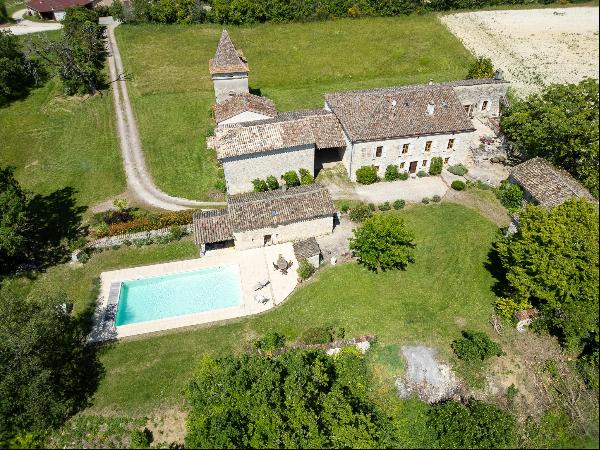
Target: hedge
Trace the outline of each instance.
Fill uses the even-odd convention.
[[[93,234],[96,239],[100,238],[138,232],[148,231],[177,226],[187,225],[192,223],[194,210],[184,210],[180,211],[160,214],[157,218],[149,218],[147,217],[139,218],[126,222],[112,224],[106,229],[95,230]]]

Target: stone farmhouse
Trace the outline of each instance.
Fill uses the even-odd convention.
[[[493,78],[462,80],[453,82],[384,88],[331,93],[325,95],[323,109],[319,110],[278,113],[272,101],[249,93],[248,82],[249,69],[246,60],[233,44],[227,32],[223,31],[215,56],[208,64],[213,79],[216,99],[214,110],[217,126],[212,143],[223,166],[228,193],[233,194],[251,191],[253,179],[272,175],[278,177],[290,170],[308,169],[313,175],[326,162],[342,162],[351,180],[355,181],[357,168],[367,165],[374,165],[382,177],[388,164],[397,165],[400,171],[412,173],[428,169],[433,157],[441,157],[445,164],[465,163],[469,146],[473,141],[475,128],[471,119],[492,120],[499,117],[501,104],[506,95],[509,83],[503,79],[501,71]]]
[[[335,208],[329,191],[317,183],[308,185],[265,192],[228,195],[227,208],[219,210],[198,211],[194,214],[193,223],[195,240],[202,253],[209,249],[234,245],[239,250],[293,241],[300,241],[333,232]],[[297,253],[302,253],[306,257],[315,257],[315,242],[310,241],[301,245],[297,244]]]

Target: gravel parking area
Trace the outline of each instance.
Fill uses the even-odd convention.
[[[598,79],[599,67],[598,59],[599,53],[599,7],[573,7],[569,8],[470,12],[442,16],[441,20],[463,43],[473,54],[490,57],[496,67],[504,70],[506,79],[511,81],[513,87],[521,96],[537,91],[545,85],[553,83],[577,82],[589,76]]]

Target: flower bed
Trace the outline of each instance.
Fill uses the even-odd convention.
[[[181,211],[165,213],[152,217],[145,217],[137,218],[127,222],[115,223],[108,226],[109,227],[94,230],[92,234],[94,239],[131,233],[141,232],[162,229],[177,225],[187,225],[192,223],[194,210],[183,210]]]

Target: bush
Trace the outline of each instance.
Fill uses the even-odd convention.
[[[479,57],[470,64],[468,71],[467,78],[468,79],[493,78],[495,74],[492,62],[490,58],[484,57]]]
[[[431,200],[436,203],[441,201],[441,197],[438,195],[434,195]]]
[[[454,180],[451,184],[451,188],[458,191],[461,191],[465,189],[466,185],[463,181],[459,180]]]
[[[376,167],[373,165],[368,166],[364,166],[356,170],[356,178],[358,183],[365,185],[369,185],[374,183],[378,180],[377,171]]]
[[[505,208],[507,208],[511,213],[516,211],[521,208],[524,195],[523,190],[516,184],[510,183],[507,179],[501,182],[499,187],[495,190],[495,194]]]
[[[389,202],[386,201],[378,206],[378,209],[381,211],[387,211],[391,210],[391,206]]]
[[[277,332],[271,331],[267,331],[263,337],[255,340],[254,343],[254,347],[258,350],[262,352],[270,353],[275,350],[282,348],[285,344],[285,337],[281,334]]]
[[[90,249],[85,249],[80,251],[77,255],[77,259],[80,263],[84,264],[90,260],[92,250]]]
[[[414,234],[405,225],[403,219],[393,214],[377,214],[365,220],[361,226],[353,230],[354,237],[350,239],[350,248],[354,255],[358,258],[358,262],[373,271],[395,269],[404,269],[408,263],[414,261]]]
[[[405,206],[405,200],[399,199],[393,202],[393,207],[395,210],[399,210],[404,208]]]
[[[430,203],[430,199],[428,197],[424,197],[421,202],[424,204],[428,204]]]
[[[429,176],[428,173],[422,170],[421,170],[419,171],[418,171],[416,175],[420,178]]]
[[[502,356],[502,350],[500,345],[493,341],[484,332],[470,331],[466,330],[462,332],[462,337],[453,341],[451,346],[456,355],[461,359],[467,361],[483,361],[493,356]]]
[[[350,208],[350,203],[347,201],[344,201],[340,202],[340,211],[343,213],[347,213]]]
[[[263,192],[268,191],[269,188],[267,183],[265,180],[259,179],[258,178],[253,180],[252,181],[254,192]]]
[[[450,166],[447,169],[450,173],[458,176],[462,176],[467,175],[468,171],[467,167],[462,164],[458,164]]]
[[[400,173],[398,179],[402,181],[405,181],[409,179],[409,173],[405,171]]]
[[[299,266],[297,270],[297,272],[301,279],[305,280],[309,278],[315,272],[316,268],[305,258],[300,261]]]
[[[376,211],[376,205],[373,203],[368,203],[368,205],[369,209],[373,212]]]
[[[285,182],[286,186],[291,187],[299,186],[301,184],[298,175],[295,171],[288,171],[282,175],[282,177]]]
[[[434,176],[439,175],[442,173],[443,165],[443,159],[440,157],[432,157],[431,162],[429,170],[429,174]]]
[[[353,207],[350,211],[349,217],[351,221],[356,222],[361,222],[367,219],[372,216],[372,211],[365,203],[360,203]]]
[[[146,427],[142,430],[134,430],[131,432],[130,443],[130,448],[135,449],[145,449],[149,448],[152,440],[152,433]]]
[[[302,185],[306,185],[314,183],[314,178],[311,174],[307,169],[301,168],[300,170],[299,168],[300,177],[300,181]]]
[[[386,168],[385,175],[384,177],[386,181],[394,181],[398,179],[400,175],[399,173],[398,166],[396,165],[388,165]]]
[[[325,327],[314,327],[308,329],[303,332],[301,339],[304,343],[308,345],[321,344],[326,344],[332,342],[333,337],[329,328]]]
[[[266,183],[269,189],[271,190],[275,190],[279,188],[279,183],[276,177],[271,175],[266,178]]]
[[[495,308],[497,312],[500,316],[506,320],[511,321],[515,320],[514,313],[518,311],[527,309],[532,308],[532,304],[526,301],[522,302],[518,302],[514,299],[510,298],[499,297],[495,302]]]

